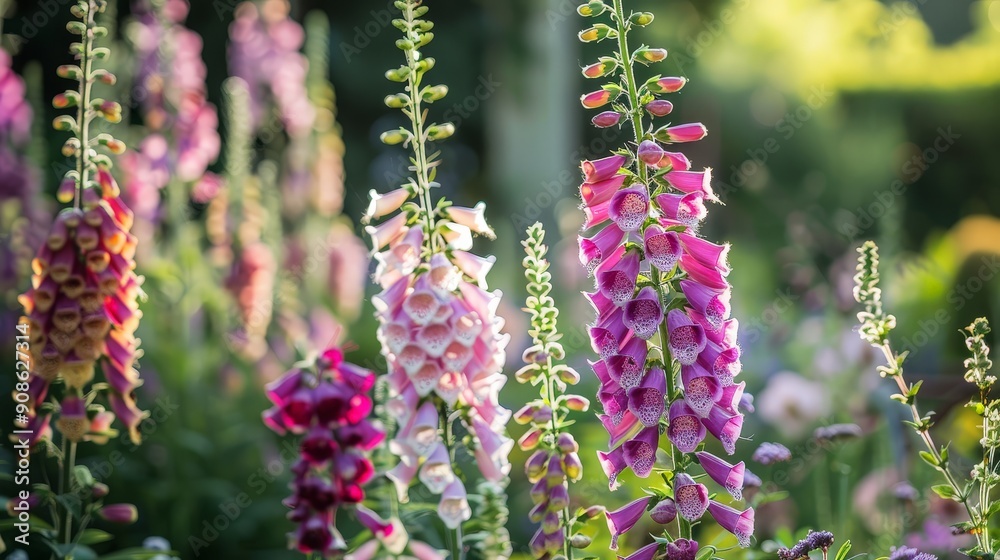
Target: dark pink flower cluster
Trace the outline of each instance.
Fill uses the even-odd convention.
[[[385,433],[368,419],[374,405],[369,393],[376,379],[372,372],[345,361],[339,348],[325,350],[312,366],[293,369],[267,387],[267,396],[275,405],[263,414],[265,424],[279,434],[292,433],[302,435],[299,460],[293,466],[292,495],[284,503],[292,509],[288,517],[299,526],[293,537],[297,548],[304,553],[318,553],[325,558],[346,551],[347,545],[335,526],[338,508],[360,504],[365,498],[364,484],[374,475],[374,468],[366,453],[379,445],[385,437]],[[382,538],[392,531],[402,532],[402,527],[379,523]],[[375,524],[371,512],[361,511],[365,520]]]
[[[255,129],[265,123],[271,100],[276,105],[283,125],[292,137],[307,135],[312,129],[316,112],[308,97],[306,82],[308,62],[300,50],[304,42],[304,31],[301,25],[289,18],[290,5],[287,0],[266,0],[259,5],[249,2],[242,3],[235,9],[235,19],[230,28],[230,44],[229,57],[231,74],[245,80],[249,86],[252,116]]]

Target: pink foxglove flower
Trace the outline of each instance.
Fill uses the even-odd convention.
[[[754,530],[754,510],[750,508],[742,512],[711,500],[708,506],[708,510],[719,525],[737,537],[737,539],[741,547],[749,547],[751,538]]]
[[[647,496],[636,500],[627,504],[616,510],[606,512],[607,524],[612,536],[611,539],[611,546],[612,550],[617,550],[618,546],[618,538],[623,534],[629,531],[642,517],[651,498]]]

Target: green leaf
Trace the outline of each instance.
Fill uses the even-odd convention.
[[[847,540],[842,544],[837,553],[834,560],[845,560],[852,546],[851,541]]]
[[[944,499],[948,499],[958,501],[959,496],[951,486],[947,484],[939,484],[931,487],[931,490],[940,497]]]
[[[80,538],[79,543],[86,545],[95,544],[108,541],[113,539],[113,535],[102,530],[92,528],[84,531]]]
[[[100,557],[100,560],[149,560],[158,556],[176,556],[177,553],[172,551],[159,551],[136,547],[122,550]],[[82,559],[73,559],[80,560]]]
[[[934,467],[939,467],[939,462],[930,452],[926,451],[920,451],[919,455],[925,462]]]

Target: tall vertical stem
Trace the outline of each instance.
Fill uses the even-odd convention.
[[[91,84],[90,78],[92,62],[92,52],[93,43],[92,30],[95,24],[94,18],[96,9],[94,2],[90,0],[87,7],[87,12],[85,16],[85,31],[81,37],[82,51],[80,55],[80,67],[81,71],[80,84],[80,98],[78,103],[77,118],[78,136],[80,144],[77,154],[77,169],[78,177],[74,197],[74,208],[80,208],[82,190],[86,187],[90,168],[89,155],[89,128],[92,115],[92,110],[90,106]]]
[[[643,140],[644,132],[642,109],[639,103],[638,88],[633,69],[627,36],[629,27],[624,10],[623,0],[614,0],[615,19],[617,23],[618,47],[628,98],[629,114],[636,144]],[[677,389],[673,373],[672,360],[668,347],[669,334],[667,328],[666,313],[659,327],[659,340],[666,380],[668,405],[677,397]],[[652,266],[652,278],[661,306],[666,302],[667,295],[659,270]],[[683,454],[670,443],[671,456],[675,473],[683,471]],[[690,522],[678,515],[678,529],[680,538],[692,538],[692,529]],[[637,160],[636,169],[640,182],[645,185],[648,179],[646,166]]]

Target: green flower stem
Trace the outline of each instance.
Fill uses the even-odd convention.
[[[980,517],[969,503],[962,487],[949,469],[947,464],[943,464],[942,456],[931,435],[928,427],[914,429],[926,448],[926,449],[938,465],[936,469],[940,471],[955,495],[961,497],[961,502],[974,526],[981,527],[982,522]],[[910,389],[904,379],[902,367],[897,366],[897,358],[888,341],[886,340],[875,347],[882,352],[888,367],[894,367],[896,373],[890,377],[896,382],[902,396],[908,394]],[[915,424],[923,426],[923,418],[913,397],[908,406]],[[986,550],[988,544],[981,531],[976,531],[976,537],[977,543],[981,550]]]
[[[618,48],[628,95],[629,114],[637,146],[643,139],[645,134],[637,84],[634,73],[627,37],[629,26],[624,10],[624,0],[614,0],[615,19],[617,24]],[[668,403],[673,401],[677,395],[676,381],[673,374],[673,361],[668,348],[669,333],[667,328],[666,313],[664,313],[664,319],[659,326],[659,339],[666,379]],[[660,271],[654,267],[652,271],[652,280],[661,304],[667,300],[667,295]],[[674,473],[684,472],[683,454],[671,442],[670,447]],[[678,516],[678,524],[679,538],[692,538],[692,527],[689,521]],[[640,182],[644,184],[648,181],[646,166],[637,161],[636,168]]]
[[[419,52],[417,48],[404,50],[409,73],[407,78],[409,102],[403,112],[409,117],[413,136],[410,140],[414,156],[414,168],[418,193],[425,223],[426,233],[431,254],[436,252],[434,208],[430,192],[430,167],[428,163],[424,121],[425,115],[421,107],[420,88],[423,72],[418,65]],[[407,0],[403,14],[407,27],[407,39],[418,45],[419,40],[415,32],[415,24],[416,16],[413,9],[420,4],[411,0]]]
[[[86,31],[81,37],[82,51],[80,55],[80,65],[81,70],[80,85],[80,97],[77,108],[77,132],[80,143],[76,158],[76,166],[78,175],[74,198],[74,208],[79,209],[82,191],[86,186],[91,164],[89,160],[89,127],[94,115],[91,106],[91,76],[93,40],[93,35],[92,31],[95,26],[95,15],[97,8],[93,0],[88,0],[85,18]]]

